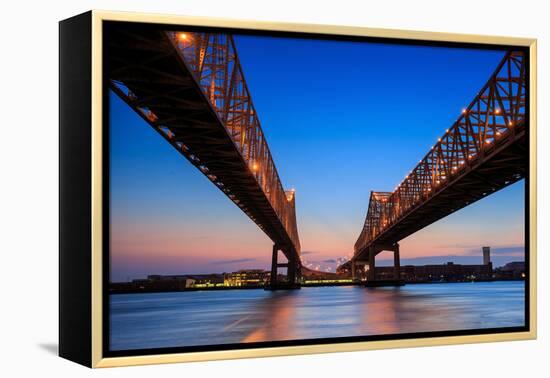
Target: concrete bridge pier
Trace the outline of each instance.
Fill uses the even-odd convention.
[[[391,244],[385,244],[371,245],[368,250],[368,260],[369,269],[367,275],[367,280],[366,287],[391,286],[400,286],[404,285],[404,281],[400,278],[400,258],[399,243],[393,243]],[[394,253],[394,275],[393,279],[386,279],[380,280],[376,278],[375,265],[376,267],[375,259],[376,255],[383,251],[390,251]]]
[[[400,259],[399,244],[397,243],[395,243],[394,256],[394,279],[397,280],[401,280],[400,273]]]
[[[269,285],[264,288],[267,290],[296,289],[300,289],[301,273],[301,264],[295,253],[288,253],[287,263],[278,263],[278,257],[279,253],[283,249],[275,243],[272,252],[272,261]],[[287,268],[287,282],[280,282],[278,279],[278,268]]]
[[[360,281],[362,277],[358,275],[358,271],[361,267],[364,271],[364,267],[368,265],[368,261],[358,260],[352,260],[351,262],[351,266],[352,280],[355,281]]]

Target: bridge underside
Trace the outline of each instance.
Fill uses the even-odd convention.
[[[375,256],[383,251],[393,251],[397,242],[427,226],[475,202],[524,178],[527,174],[526,170],[528,166],[527,155],[527,138],[524,124],[520,124],[517,129],[506,138],[502,140],[473,161],[453,180],[442,186],[435,195],[411,209],[400,221],[391,226],[356,253],[346,268],[356,270],[353,266],[357,263],[369,265],[369,278],[374,279]],[[395,267],[399,267],[399,257],[395,261]]]
[[[108,85],[117,94],[179,152],[183,155],[249,216],[268,236],[293,266],[288,268],[290,273],[300,271],[300,259],[299,254],[272,205],[217,114],[165,32],[153,28],[135,27],[128,25],[118,28],[113,25],[105,34],[107,61],[105,65],[109,81]],[[296,280],[299,275],[292,273],[291,279]],[[145,109],[149,110],[155,117],[149,117]],[[121,87],[115,83],[123,83]]]
[[[528,173],[528,139],[527,130],[528,120],[527,81],[525,52],[520,51],[507,51],[489,79],[453,124],[392,192],[371,192],[367,214],[363,228],[354,246],[354,255],[352,259],[338,268],[342,273],[352,271],[355,276],[357,265],[369,265],[369,280],[375,279],[374,268],[376,255],[385,250],[394,251],[396,273],[399,269],[399,241],[427,226],[477,201],[526,177]]]

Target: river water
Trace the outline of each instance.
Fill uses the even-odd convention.
[[[403,286],[368,289],[360,286],[310,287],[289,291],[237,290],[134,294],[119,294],[110,296],[111,315],[110,330],[110,345],[112,351],[121,350],[192,346],[217,344],[389,334],[523,326],[525,319],[524,282],[504,282],[413,284]]]

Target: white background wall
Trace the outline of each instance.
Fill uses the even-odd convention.
[[[0,229],[1,272],[0,277],[0,372],[3,377],[32,376],[132,376],[136,377],[169,376],[203,377],[214,376],[318,377],[349,376],[439,376],[443,377],[486,376],[509,377],[516,376],[541,376],[548,373],[550,350],[547,303],[549,281],[548,235],[550,207],[548,197],[549,134],[547,129],[549,100],[550,28],[545,1],[514,0],[477,1],[356,1],[342,0],[305,2],[297,0],[247,1],[242,0],[92,1],[73,0],[69,2],[10,0],[2,2],[0,44]],[[319,23],[450,32],[535,37],[539,39],[539,282],[539,340],[532,341],[347,353],[111,369],[93,372],[55,356],[57,346],[58,150],[57,102],[58,78],[58,21],[91,8],[210,16],[307,23]]]

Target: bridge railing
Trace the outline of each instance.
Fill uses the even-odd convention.
[[[166,32],[170,39],[190,71],[230,136],[239,152],[267,198],[290,238],[295,249],[300,253],[300,244],[297,229],[295,210],[295,190],[285,191],[282,184],[272,157],[247,85],[232,35],[219,33],[177,32]],[[229,193],[230,198],[239,205],[239,200]],[[215,182],[215,177],[208,177]]]
[[[524,127],[526,103],[526,70],[524,52],[513,51],[506,54],[488,81],[469,105],[463,109],[458,119],[445,133],[418,164],[391,193],[371,192],[369,207],[363,229],[355,245],[355,253],[361,250],[415,208],[431,198],[466,170],[507,140],[513,137],[518,130]]]

